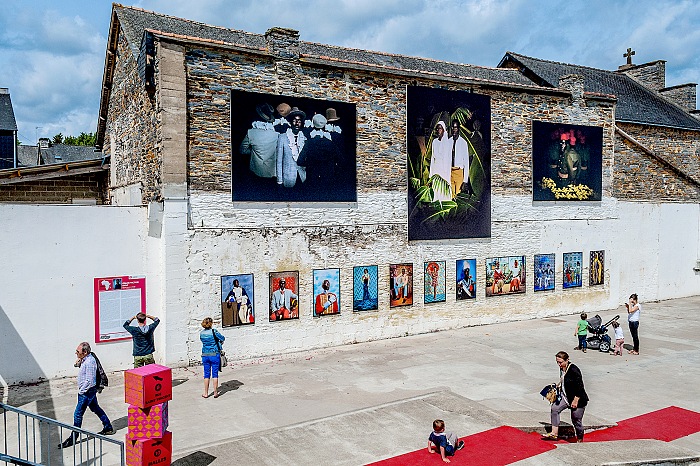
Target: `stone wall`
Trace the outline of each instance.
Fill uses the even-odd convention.
[[[635,79],[649,88],[653,90],[658,91],[665,87],[665,61],[659,59],[658,61],[647,63],[622,70],[621,72]]]
[[[0,202],[21,202],[37,204],[48,203],[78,203],[94,200],[96,204],[105,204],[106,182],[104,174],[86,174],[58,178],[10,184],[0,185]]]
[[[136,183],[142,183],[142,204],[161,199],[161,169],[162,161],[158,153],[156,141],[156,115],[154,103],[145,90],[144,84],[139,77],[137,69],[137,62],[122,33],[119,40],[112,89],[110,96],[107,126],[103,148],[106,155],[111,155],[111,178],[110,189],[117,190],[131,187]]]
[[[685,84],[662,89],[659,91],[663,96],[668,98],[685,109],[691,111],[696,109],[696,89],[697,85],[693,83]]]
[[[700,186],[696,183],[646,153],[639,147],[617,134],[615,140],[615,155],[614,178],[612,194],[617,198],[650,201],[683,202],[697,202],[700,197]],[[655,154],[680,168],[696,181],[700,181],[700,136],[697,132],[622,123],[618,123],[619,127],[633,138]]]

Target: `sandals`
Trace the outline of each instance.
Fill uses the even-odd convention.
[[[220,395],[218,392],[213,395],[214,398],[218,398]]]
[[[549,440],[554,441],[558,440],[558,436],[552,433],[548,433],[541,436],[542,441],[543,440]]]

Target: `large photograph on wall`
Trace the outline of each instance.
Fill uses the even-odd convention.
[[[355,154],[356,106],[350,103],[231,90],[231,112],[232,200],[238,202],[356,202],[356,159]]]
[[[533,121],[532,125],[533,141],[533,201],[600,201],[602,197],[602,155],[603,133],[602,127],[597,127]]]
[[[506,257],[486,258],[486,297],[521,293],[525,293],[526,278],[525,261],[525,256],[504,256]]]
[[[327,315],[340,314],[340,269],[318,269],[313,271],[313,285],[314,301],[313,316],[316,317]]]
[[[392,264],[390,267],[390,307],[404,306],[413,305],[413,264]]]
[[[279,321],[299,318],[298,298],[299,276],[298,270],[291,272],[270,272],[269,277],[270,307],[269,314],[269,321]]]
[[[489,97],[468,92],[413,86],[407,87],[408,214],[408,240],[430,240],[491,237],[490,179],[491,147],[491,117]]]
[[[476,259],[465,259],[456,261],[456,300],[472,299],[476,299]]]
[[[581,287],[582,285],[582,252],[563,253],[563,288],[568,289],[566,288]]]
[[[221,276],[221,298],[222,320],[222,327],[237,326],[251,324],[255,323],[254,304],[254,278],[252,274],[235,275]]]
[[[378,266],[372,265],[370,266],[355,266],[353,269],[353,311],[365,311],[378,309]]]

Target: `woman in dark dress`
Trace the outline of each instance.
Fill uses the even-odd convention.
[[[580,369],[575,365],[569,361],[569,356],[565,351],[561,351],[556,354],[556,361],[560,369],[560,382],[557,387],[561,395],[557,399],[551,406],[551,416],[552,432],[541,437],[545,440],[557,440],[560,421],[560,414],[567,408],[571,410],[571,420],[576,432],[577,442],[583,442],[584,430],[582,421],[586,405],[589,400],[585,390],[582,375]]]

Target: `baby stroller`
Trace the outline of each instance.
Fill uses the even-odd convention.
[[[611,346],[611,339],[607,334],[609,326],[620,318],[619,314],[603,325],[601,325],[602,321],[601,317],[598,315],[587,319],[589,335],[587,339],[587,347],[594,350],[598,349],[602,352],[608,352]]]

